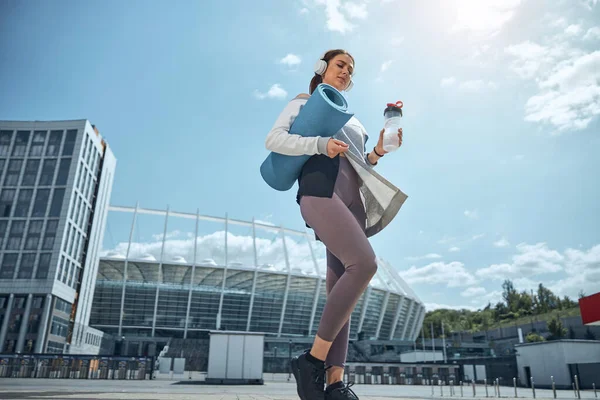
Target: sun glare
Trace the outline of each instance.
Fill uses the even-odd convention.
[[[513,16],[515,9],[519,4],[521,0],[456,0],[456,18],[451,29],[452,32],[465,31],[469,31],[487,36],[492,36],[498,33],[502,26],[510,20]]]

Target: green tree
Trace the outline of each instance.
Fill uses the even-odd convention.
[[[503,291],[502,296],[508,310],[514,312],[518,310],[518,305],[520,297],[511,280],[505,280],[502,285]]]
[[[525,339],[527,343],[537,342],[541,342],[545,341],[545,338],[542,336],[534,332],[530,332],[526,337]]]
[[[558,340],[567,336],[567,329],[563,325],[561,320],[555,315],[548,323],[548,329],[550,333],[548,340]]]

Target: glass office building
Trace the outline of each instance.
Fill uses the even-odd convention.
[[[104,231],[116,162],[114,155],[95,127],[86,120],[64,121],[0,121],[0,353],[34,353],[91,352],[99,343],[102,333],[88,327],[88,322],[98,266],[98,256]]]
[[[107,223],[112,233],[121,232],[121,237],[105,236],[104,249],[101,255],[91,316],[90,325],[117,337],[134,338],[197,338],[205,331],[217,329],[264,332],[273,337],[315,335],[326,298],[325,277],[326,270],[325,249],[310,233],[271,225],[261,221],[246,221],[189,213],[133,207],[111,206]],[[351,317],[351,338],[414,341],[419,334],[425,312],[424,305],[391,265],[379,258],[378,270]]]

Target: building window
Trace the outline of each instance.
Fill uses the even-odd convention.
[[[74,148],[77,135],[77,130],[68,130],[67,133],[65,142],[62,155],[65,156],[69,156],[73,154],[73,150]]]
[[[12,220],[11,226],[10,230],[6,248],[8,250],[20,250],[21,247],[25,224],[25,221]]]
[[[37,250],[38,248],[42,230],[43,220],[31,220],[29,224],[28,232],[26,241],[25,246],[25,250]]]
[[[32,309],[42,309],[44,301],[44,296],[35,296],[33,299],[32,305]]]
[[[49,189],[38,189],[37,192],[32,213],[32,217],[45,217],[48,204],[49,197],[50,191]]]
[[[30,131],[18,131],[16,136],[15,145],[14,144],[12,155],[21,157],[25,156],[29,140],[30,135]]]
[[[55,279],[61,281],[62,281],[63,275],[66,268],[66,261],[65,256],[61,256],[60,262],[58,267],[57,272]]]
[[[58,220],[48,220],[46,227],[42,249],[45,250],[52,250],[54,243],[57,230],[58,222]]]
[[[27,161],[24,174],[22,181],[22,186],[34,186],[36,181],[37,176],[40,164],[40,159],[31,159]]]
[[[13,189],[3,189],[0,195],[0,217],[6,218],[11,216],[12,206],[14,199],[16,191]]]
[[[2,176],[2,174],[4,171],[6,164],[6,159],[0,159],[0,176]]]
[[[63,131],[58,131],[54,130],[56,131],[51,131],[49,138],[48,145],[46,151],[46,156],[58,156],[61,143],[63,134]]]
[[[55,306],[55,310],[58,311],[62,312],[68,315],[70,315],[72,307],[73,306],[69,303],[57,297]]]
[[[52,341],[48,341],[46,352],[48,354],[62,354],[64,350],[64,344],[58,342]]]
[[[3,248],[4,238],[5,237],[8,225],[8,221],[6,220],[0,220],[0,249],[2,249]],[[1,310],[1,306],[0,308]]]
[[[0,156],[1,156],[5,157],[9,155],[10,147],[10,146],[12,139],[13,131],[0,131]]]
[[[34,253],[24,253],[22,255],[18,272],[18,279],[31,279],[33,274],[34,262],[35,262],[36,254]]]
[[[48,272],[50,264],[51,257],[51,253],[42,253],[40,256],[39,260],[38,267],[36,274],[36,279],[46,279],[48,275]]]
[[[69,172],[69,170],[71,162],[71,158],[62,158],[60,162],[59,167],[58,173],[56,181],[56,185],[66,185]]]
[[[19,177],[23,163],[23,159],[13,159],[9,161],[8,168],[5,178],[4,183],[5,186],[16,186],[18,182]]]
[[[0,279],[12,279],[15,271],[18,255],[17,253],[5,253],[2,261],[2,265],[0,269]]]
[[[51,334],[61,337],[66,337],[67,335],[67,331],[69,323],[67,320],[56,316],[54,316],[53,319],[51,330]]]
[[[29,214],[29,210],[31,202],[33,195],[33,189],[21,189],[18,198],[14,213],[14,217],[27,217]]]
[[[60,214],[62,207],[63,200],[65,192],[65,189],[55,189],[53,195],[53,197],[51,205],[49,212],[49,216],[52,217],[56,217],[60,216]]]
[[[56,165],[56,159],[46,159],[43,164],[42,171],[40,178],[39,185],[44,186],[51,186],[53,182],[55,169]]]
[[[31,149],[30,147],[29,157],[41,157],[43,154],[43,150],[47,134],[47,131],[35,131],[34,134]]]

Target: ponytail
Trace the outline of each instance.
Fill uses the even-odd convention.
[[[323,81],[321,75],[315,73],[314,77],[311,79],[309,87],[309,94],[313,95],[312,94],[318,85]]]

